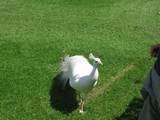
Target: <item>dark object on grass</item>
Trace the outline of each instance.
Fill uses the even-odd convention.
[[[143,87],[141,91],[141,93],[144,99],[144,102],[142,110],[140,115],[139,120],[160,120],[160,76],[159,76],[154,68],[152,68],[149,75],[148,76],[147,80],[145,82]]]
[[[139,120],[160,120],[160,44],[158,44],[151,47],[151,56],[157,58],[155,62],[154,67],[151,69],[147,79],[146,80],[143,87],[141,91],[141,93],[144,99],[144,102],[143,107],[141,113],[139,117]]]
[[[76,98],[76,91],[72,88],[70,86],[68,82],[65,87],[64,87],[62,82],[64,78],[62,77],[62,73],[60,73],[55,77],[53,78],[52,85],[50,91],[50,103],[52,108],[61,112],[65,114],[69,114],[70,113],[76,109],[77,109],[78,105],[78,102]]]
[[[158,55],[160,51],[160,44],[156,44],[156,45],[151,46],[151,51],[150,49],[151,55],[151,57],[158,57]]]
[[[160,76],[160,44],[155,44],[157,45],[153,45],[151,48],[151,56],[156,58],[155,65],[154,66],[156,71]]]

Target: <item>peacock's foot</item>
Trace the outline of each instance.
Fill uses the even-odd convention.
[[[79,112],[80,114],[84,114],[86,112],[80,109]]]

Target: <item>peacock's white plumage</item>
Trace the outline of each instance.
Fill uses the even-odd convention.
[[[93,56],[93,54],[90,54],[89,57],[91,61],[92,59],[93,64],[90,64],[88,60],[84,57],[80,55],[72,56],[71,57],[67,56],[65,58],[63,62],[62,63],[61,70],[63,73],[63,77],[65,78],[64,85],[66,84],[67,80],[69,80],[69,82],[70,86],[81,93],[86,93],[90,91],[97,83],[98,77],[99,76],[98,69],[98,64],[102,64],[101,60],[100,59]],[[81,111],[83,112],[83,107]]]

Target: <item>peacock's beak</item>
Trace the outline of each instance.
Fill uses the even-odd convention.
[[[103,62],[102,64],[101,60],[99,64],[103,65]]]

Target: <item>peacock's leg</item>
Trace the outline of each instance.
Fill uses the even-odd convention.
[[[79,108],[80,106],[79,111],[80,113],[84,113],[84,102],[85,104],[84,100],[85,102],[84,97],[86,95],[80,94],[80,99]],[[83,97],[82,98],[82,96],[83,96]]]
[[[80,107],[79,111],[80,113],[84,113],[84,100],[82,98],[80,101]]]

